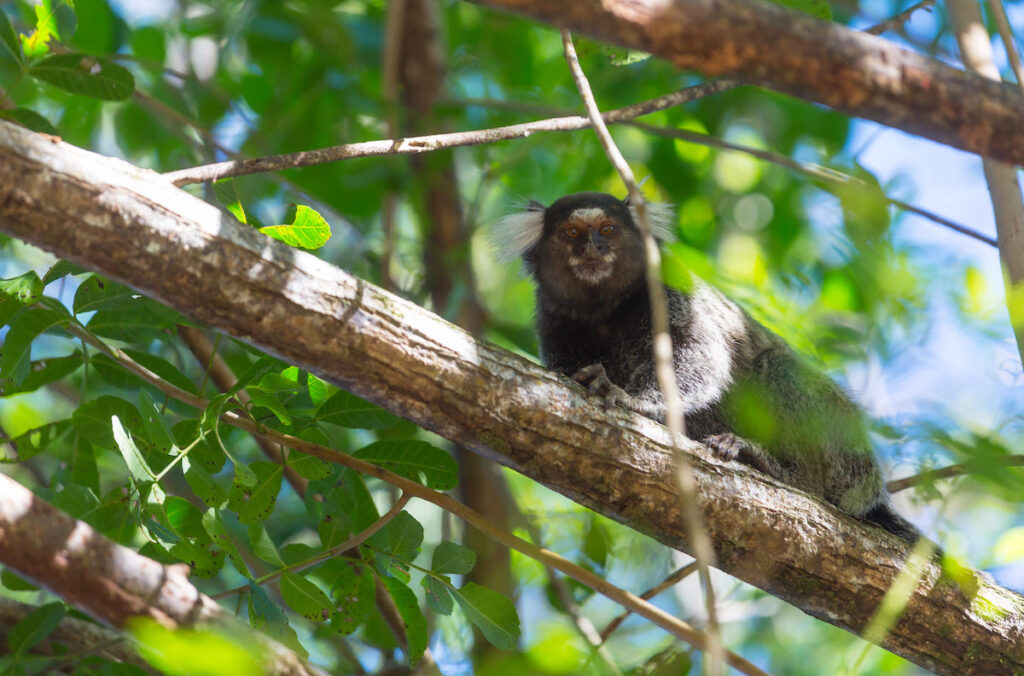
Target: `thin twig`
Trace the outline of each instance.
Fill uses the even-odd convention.
[[[660,583],[644,592],[640,597],[645,600],[650,600],[662,592],[678,583],[686,577],[693,573],[698,568],[696,560],[678,569],[668,576]],[[628,609],[621,614],[613,619],[600,633],[600,638],[602,642],[608,641],[609,636],[633,613]]]
[[[905,24],[912,14],[921,9],[926,9],[931,10],[931,5],[935,4],[937,0],[921,0],[905,10],[887,20],[881,22],[864,30],[865,34],[880,35],[886,31],[901,27]]]
[[[646,260],[646,277],[650,306],[655,370],[665,404],[665,422],[671,434],[681,494],[682,509],[688,537],[693,546],[700,572],[708,618],[707,631],[709,659],[705,661],[705,672],[714,676],[722,674],[723,654],[713,587],[710,577],[710,567],[713,563],[713,551],[698,508],[696,482],[691,468],[681,449],[685,428],[681,399],[673,363],[673,349],[669,328],[668,303],[660,271],[661,263],[660,251],[650,229],[645,201],[629,165],[611,137],[578,59],[569,30],[562,29],[561,33],[566,61],[594,128],[606,154],[627,188],[631,207],[636,210],[639,229],[644,241]]]
[[[941,468],[929,470],[901,479],[889,481],[886,486],[888,492],[893,493],[922,484],[928,484],[943,479],[970,474],[981,473],[994,466],[1007,467],[1024,466],[1024,455],[1012,455],[993,459],[975,460],[951,465]]]
[[[615,675],[621,676],[621,671],[607,646],[603,645],[604,640],[589,617],[583,614],[570,589],[563,578],[559,576],[555,570],[549,566],[544,566],[549,581],[565,611],[569,615],[580,634],[588,643],[610,672]],[[532,540],[539,545],[543,544],[542,532],[535,521],[528,516],[520,513],[521,521]]]
[[[1018,84],[1024,94],[1024,69],[1015,43],[1014,36],[1001,0],[988,0],[988,5],[995,21],[1002,42],[1010,64]]]
[[[615,119],[609,112],[602,115],[607,123],[617,123],[636,128],[652,134],[683,140],[697,144],[746,154],[821,181],[860,188],[898,208],[918,215],[926,219],[994,247],[998,242],[991,237],[925,209],[901,200],[890,197],[868,182],[846,173],[819,164],[800,162],[784,154],[743,145],[724,140],[711,135],[689,130],[658,126],[628,119]],[[451,100],[447,103],[527,112],[532,114],[555,115],[565,115],[567,110],[543,105],[487,99],[468,98]]]
[[[701,650],[708,651],[708,638],[688,624],[557,554],[541,548],[493,525],[487,518],[447,495],[389,471],[379,466],[339,451],[270,429],[235,412],[225,411],[219,416],[223,422],[264,439],[377,478],[400,489],[406,494],[425,500],[453,514],[498,542],[544,564],[550,566],[647,619],[673,635]],[[165,394],[200,410],[206,410],[208,402],[164,380],[120,350],[108,345],[72,320],[65,328],[114,359],[121,366],[149,383]],[[744,658],[730,651],[725,651],[725,662],[748,676],[769,676],[766,672]]]
[[[256,585],[263,585],[275,581],[287,572],[297,572],[313,566],[323,561],[343,553],[360,545],[386,525],[402,511],[412,496],[403,492],[396,501],[390,510],[361,532],[349,538],[342,543],[324,551],[307,560],[278,569],[255,580]],[[242,593],[250,588],[250,584],[244,584],[232,589],[210,596],[214,599],[220,599],[236,594]]]
[[[380,140],[340,145],[308,151],[227,161],[169,172],[162,175],[178,186],[230,177],[302,167],[355,158],[422,153],[448,148],[486,144],[525,137],[540,131],[574,131],[591,127],[589,118],[578,116],[564,117],[496,128],[412,137]],[[734,80],[714,80],[647,101],[610,112],[619,121],[682,104],[738,86]]]

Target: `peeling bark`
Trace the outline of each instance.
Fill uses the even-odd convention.
[[[856,117],[869,119],[952,146],[1011,163],[1024,164],[1024,98],[1015,87],[957,69],[902,48],[886,40],[784,8],[776,4],[749,0],[578,0],[570,3],[545,0],[472,0],[476,3],[514,12],[611,43],[648,52],[671,61],[679,68],[696,70],[708,75],[727,75],[825,105]]]
[[[605,411],[591,404],[567,380],[509,352],[476,339],[433,314],[303,252],[293,250],[237,222],[155,174],[0,122],[0,229],[131,286],[202,322],[310,371],[439,434],[510,467],[591,508],[681,550],[688,552],[667,430],[654,422],[620,410]],[[697,482],[701,510],[722,570],[789,602],[816,617],[856,633],[863,628],[908,555],[904,543],[745,466],[717,461],[699,444],[687,446]],[[1024,598],[974,573],[969,599],[932,563],[882,646],[940,674],[1012,674],[1024,671]]]

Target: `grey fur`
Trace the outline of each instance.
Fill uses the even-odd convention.
[[[839,386],[801,359],[785,342],[712,287],[695,278],[686,292],[666,287],[676,376],[689,437],[705,442],[722,457],[739,460],[829,502],[849,514],[870,520],[913,542],[920,533],[890,508],[879,466],[870,445],[863,414]],[[549,368],[573,377],[608,404],[619,404],[659,421],[664,420],[664,401],[654,373],[650,311],[645,279],[643,246],[627,204],[600,193],[580,193],[562,198],[545,209],[539,236],[522,254],[536,282],[536,320],[542,360]],[[596,226],[571,220],[573,214],[600,207],[617,226],[611,237],[600,237]],[[662,223],[672,222],[659,213]]]

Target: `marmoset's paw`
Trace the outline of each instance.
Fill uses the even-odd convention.
[[[607,407],[618,406],[629,408],[630,396],[621,388],[610,381],[602,364],[593,364],[578,370],[571,378],[586,388],[588,397]]]
[[[709,436],[701,441],[720,458],[727,460],[741,460],[740,456],[746,452],[751,452],[752,446],[747,440],[732,433],[724,433]]]

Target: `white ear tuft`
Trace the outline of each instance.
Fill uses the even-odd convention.
[[[525,211],[514,213],[500,219],[493,225],[490,238],[497,251],[498,257],[503,260],[510,260],[526,253],[540,240],[542,234],[544,222],[544,206],[537,202],[531,200]]]
[[[677,241],[674,207],[670,203],[656,202],[645,202],[648,224],[652,234],[657,240],[664,242],[672,242]],[[627,204],[635,224],[639,227],[638,215],[635,206]]]

